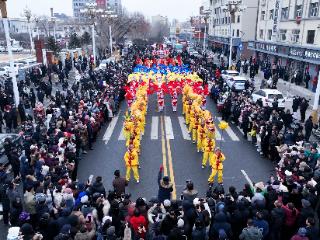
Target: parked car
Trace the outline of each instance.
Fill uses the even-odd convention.
[[[245,90],[245,84],[247,80],[245,77],[239,76],[236,76],[228,78],[225,80],[230,89],[234,90],[235,91],[241,91]]]
[[[12,47],[12,52],[22,52],[24,49],[21,47]]]
[[[0,46],[0,52],[6,52],[6,48],[4,46]]]
[[[235,77],[240,75],[238,71],[232,70],[224,70],[221,72],[221,76],[225,81],[229,78]]]
[[[99,69],[106,69],[107,64],[108,64],[112,63],[110,62],[115,63],[116,61],[115,57],[110,57],[110,58],[102,60],[99,65]]]
[[[3,77],[3,76],[6,77],[8,76],[8,73],[6,69],[2,67],[0,67],[0,76]]]
[[[285,101],[286,101],[282,93],[279,91],[275,89],[260,89],[252,94],[252,98],[253,102],[258,102],[256,101],[260,100],[262,101],[262,105],[265,107],[267,106],[272,107],[272,103],[274,102],[275,98],[277,98],[279,108],[285,108]]]
[[[11,133],[9,134],[0,134],[0,163],[7,164],[8,162],[8,160],[5,154],[4,143],[7,138],[9,138],[13,144],[13,145],[17,147],[19,153],[22,153],[23,146],[22,148],[23,139],[19,134],[15,134]]]

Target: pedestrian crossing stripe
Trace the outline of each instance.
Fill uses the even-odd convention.
[[[239,137],[237,136],[231,128],[230,125],[227,129],[226,127],[226,130],[225,130],[233,142],[234,141],[240,141]],[[220,123],[222,120],[222,118],[220,117],[216,118],[219,120]]]
[[[182,131],[182,135],[185,140],[189,140],[190,142],[191,138],[189,134],[188,131],[188,130],[186,126],[185,120],[183,116],[179,116],[178,119],[181,131]]]
[[[158,116],[154,116],[152,117],[151,128],[151,140],[156,140],[158,139],[159,123],[159,118]]]
[[[165,138],[170,140],[174,140],[175,136],[182,136],[183,139],[187,141],[191,141],[191,137],[186,124],[183,116],[177,116],[180,130],[174,129],[172,123],[174,117],[168,116],[164,116]],[[216,141],[223,141],[230,140],[235,142],[239,142],[241,138],[239,138],[231,127],[228,127],[225,131],[223,135],[220,129],[216,128]],[[146,130],[150,131],[150,136],[146,134],[144,135],[153,141],[155,140],[159,140],[159,116],[152,116],[151,121],[151,128],[146,128]],[[118,141],[125,141],[125,137],[123,129],[123,126],[121,126],[121,131],[118,137]],[[104,137],[104,141],[108,142],[111,137],[110,127],[108,133],[106,133]],[[111,129],[113,130],[115,126],[116,122],[115,120]],[[220,122],[223,120],[219,117],[215,119]],[[177,131],[182,131],[178,134]],[[107,139],[105,138],[107,134]]]

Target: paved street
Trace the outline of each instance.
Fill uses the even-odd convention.
[[[163,114],[156,112],[156,101],[155,96],[150,96],[145,133],[142,139],[140,162],[142,168],[140,170],[140,183],[130,182],[128,190],[132,194],[134,198],[141,196],[148,198],[157,195],[157,176],[160,165],[164,164],[164,171],[168,173],[175,186],[173,197],[179,197],[187,179],[191,179],[201,194],[205,194],[207,187],[207,179],[210,172],[210,168],[201,169],[201,165],[202,153],[197,153],[195,144],[193,144],[182,122],[183,120],[181,102],[179,102],[179,108],[176,113],[172,112],[170,98],[166,97],[166,108]],[[266,159],[261,158],[255,147],[251,143],[244,140],[238,128],[233,125],[231,125],[229,130],[223,134],[218,128],[217,141],[217,145],[221,147],[226,156],[226,161],[224,165],[224,187],[235,186],[239,191],[247,181],[241,171],[244,170],[254,182],[265,180],[268,178],[273,168],[272,164]],[[109,130],[104,129],[99,135],[99,139],[94,146],[94,150],[89,152],[80,163],[79,170],[79,180],[84,181],[92,174],[96,176],[101,175],[104,179],[104,183],[107,189],[111,189],[111,185],[114,169],[120,169],[123,175],[125,168],[123,158],[126,149],[124,139],[121,133],[126,106],[123,102],[119,115],[109,124]],[[207,107],[213,114],[216,126],[218,125],[220,119],[216,112],[214,104],[208,97],[208,103]]]

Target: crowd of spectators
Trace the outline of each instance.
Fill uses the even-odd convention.
[[[19,149],[8,139],[5,144],[5,151],[14,176],[10,175],[6,164],[0,164],[0,194],[3,207],[3,222],[11,227],[7,239],[14,239],[14,232],[17,226],[22,239],[75,240],[151,239],[166,240],[174,239],[215,240],[240,239],[249,240],[314,240],[319,239],[319,224],[317,216],[319,212],[320,172],[319,155],[316,144],[305,144],[308,140],[298,123],[294,123],[290,112],[282,112],[276,107],[265,108],[249,99],[249,92],[238,94],[228,90],[220,78],[215,75],[213,86],[216,94],[214,98],[217,102],[221,96],[225,98],[221,111],[224,119],[240,125],[246,138],[250,138],[261,154],[273,161],[278,171],[264,183],[246,184],[242,190],[231,186],[226,191],[222,184],[209,186],[205,196],[200,197],[192,181],[188,180],[179,200],[171,200],[172,185],[169,178],[163,175],[160,167],[158,178],[159,188],[157,197],[147,200],[141,197],[134,201],[126,190],[127,183],[118,170],[114,171],[113,189],[105,189],[102,176],[90,176],[86,182],[77,182],[77,166],[81,155],[92,149],[99,130],[115,113],[124,94],[122,88],[134,61],[133,54],[114,64],[108,64],[105,70],[93,71],[89,64],[84,66],[84,58],[75,64],[82,77],[71,82],[65,79],[67,71],[58,65],[56,71],[59,76],[59,83],[44,75],[45,69],[35,70],[38,80],[24,83],[19,89],[24,89],[20,108],[27,113],[24,120],[20,116],[12,126],[5,124],[7,129],[17,129],[24,141],[23,149]],[[206,59],[195,58],[190,60],[193,69],[210,81],[212,70]],[[52,84],[57,84],[42,98],[40,93]],[[10,101],[3,106],[3,110],[15,108]],[[55,90],[64,85],[62,90]]]

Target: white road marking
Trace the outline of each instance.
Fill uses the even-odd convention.
[[[125,139],[124,131],[124,127],[122,125],[122,128],[120,134],[118,138],[119,141],[124,141]]]
[[[242,173],[251,187],[253,190],[254,186],[252,180],[251,180],[245,171],[246,170],[241,170]]]
[[[151,140],[156,140],[158,139],[158,135],[159,121],[159,117],[157,116],[153,116],[152,118],[151,133]]]
[[[120,114],[119,114],[113,118],[108,127],[103,137],[103,142],[104,140],[106,145],[109,141],[115,128],[117,122]]]
[[[229,124],[229,127],[225,130],[232,140],[233,141],[240,141],[240,139],[238,137],[231,128]],[[221,117],[220,117],[217,118],[221,123],[222,119]]]
[[[168,116],[166,116],[164,117],[165,121],[165,129],[166,139],[172,140],[173,138],[174,140],[174,137],[172,125],[171,118]]]
[[[216,136],[216,140],[224,141],[224,139],[216,127],[215,132]]]
[[[179,116],[178,118],[180,127],[182,132],[183,138],[186,140],[191,140],[191,138],[188,132],[188,130],[185,124],[185,121],[183,116]]]
[[[243,131],[240,126],[237,126],[238,130],[243,134]]]

